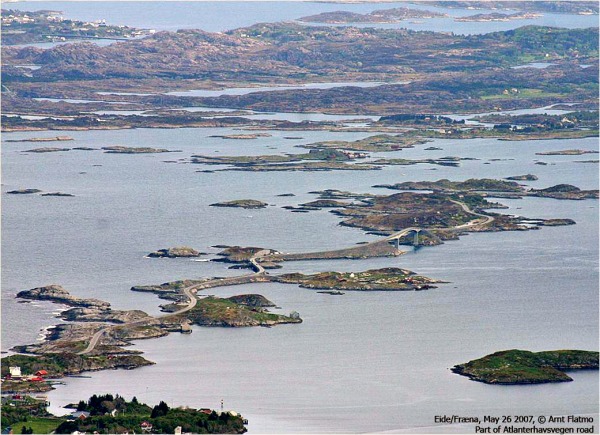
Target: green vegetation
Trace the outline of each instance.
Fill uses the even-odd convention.
[[[43,356],[34,356],[30,355],[14,354],[2,359],[1,372],[1,376],[4,377],[9,373],[9,366],[20,366],[23,374],[33,374],[40,370],[46,370],[49,377],[58,377],[63,376],[66,372],[73,359],[82,358],[75,355],[63,354],[50,354]]]
[[[541,352],[535,353],[522,350],[508,350],[495,353],[473,361],[453,367],[452,371],[470,378],[476,381],[492,384],[528,384],[573,381],[570,377],[561,370],[580,369],[598,369],[598,352],[575,350],[562,350]]]
[[[141,432],[142,425],[150,424],[154,433],[173,433],[177,426],[181,426],[182,432],[201,433],[244,433],[246,430],[243,419],[236,413],[225,412],[218,414],[214,411],[209,410],[205,413],[192,408],[171,408],[163,401],[152,408],[148,405],[139,403],[135,397],[129,403],[118,395],[114,397],[110,394],[98,396],[94,395],[87,402],[79,401],[78,410],[90,412],[90,417],[64,422],[57,428],[56,433],[71,433],[76,430],[91,432],[95,430],[101,433],[121,433],[126,430],[130,432]]]
[[[182,315],[193,323],[202,326],[238,327],[251,326],[268,326],[283,323],[299,323],[303,321],[299,318],[270,313],[264,309],[259,307],[251,307],[243,304],[237,303],[229,299],[225,299],[214,297],[207,297],[199,300],[195,307],[191,310]]]
[[[176,427],[181,426],[182,432],[197,433],[233,433],[240,434],[246,432],[247,421],[235,412],[217,412],[206,408],[199,410],[187,407],[171,408],[163,401],[153,407],[138,402],[135,396],[130,402],[118,395],[105,394],[93,395],[88,401],[80,401],[77,406],[77,411],[84,411],[90,414],[86,418],[70,419],[63,417],[54,417],[46,411],[46,403],[27,396],[15,400],[11,400],[2,406],[2,430],[12,426],[14,434],[29,433],[43,434],[50,433],[67,434],[77,431],[91,433],[95,431],[106,434],[142,432],[144,426],[153,433],[173,433]]]
[[[56,429],[65,419],[54,417],[31,417],[24,420],[9,424],[12,427],[15,434],[23,434],[27,433],[34,434],[48,434],[53,433]]]
[[[5,403],[1,406],[1,425],[3,430],[9,426],[13,427],[15,433],[19,433],[23,426],[34,429],[33,433],[49,433],[52,429],[48,430],[42,429],[54,425],[54,429],[60,423],[53,419],[51,415],[46,410],[46,404],[45,400],[37,400],[30,396],[23,396],[18,399],[7,398]]]
[[[9,372],[9,366],[20,366],[23,374],[33,374],[40,370],[46,370],[49,378],[57,378],[72,374],[77,374],[86,371],[91,371],[112,368],[132,368],[152,364],[141,356],[128,354],[92,356],[86,355],[79,355],[72,353],[48,353],[39,355],[27,355],[17,354],[11,355],[2,359],[1,371],[2,377],[6,376]],[[28,383],[18,382],[11,382],[10,387],[20,386],[26,389]],[[3,391],[10,386],[3,382],[2,387]]]

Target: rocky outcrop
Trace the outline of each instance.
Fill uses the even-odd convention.
[[[246,294],[244,295],[238,295],[227,298],[229,300],[239,305],[243,305],[251,307],[275,307],[276,305],[265,297],[259,294]]]
[[[140,310],[126,310],[128,311],[105,309],[99,309],[95,307],[89,308],[79,307],[75,307],[61,313],[60,316],[63,320],[85,322],[100,322],[127,323],[137,321],[149,317],[148,314]]]
[[[161,258],[165,257],[167,258],[190,257],[197,257],[203,254],[190,247],[184,246],[176,247],[161,249],[152,253],[148,254],[148,257],[157,258]]]
[[[505,180],[522,181],[534,181],[538,180],[538,177],[534,175],[530,174],[525,174],[527,175],[521,175],[506,177]]]
[[[218,253],[217,255],[223,258],[212,260],[215,261],[233,263],[241,263],[249,261],[256,254],[261,251],[266,251],[265,254],[273,254],[277,252],[272,250],[267,250],[263,248],[257,247],[249,247],[231,246]]]
[[[75,297],[62,287],[58,285],[50,285],[46,286],[22,291],[17,294],[18,298],[37,300],[44,300],[76,307],[92,307],[96,309],[105,310],[110,309],[110,303],[96,299],[84,299]]]

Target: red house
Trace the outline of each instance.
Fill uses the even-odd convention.
[[[36,376],[47,376],[48,374],[49,373],[45,370],[40,370],[35,373]]]

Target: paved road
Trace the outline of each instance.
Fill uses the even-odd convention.
[[[263,266],[258,263],[258,259],[262,257],[264,257],[270,254],[271,254],[271,250],[265,249],[255,253],[249,260],[249,261],[254,267],[255,273],[258,274],[263,274],[267,273]]]
[[[454,227],[454,230],[459,229],[469,228],[478,225],[484,225],[491,224],[495,219],[494,217],[478,213],[472,210],[465,204],[461,202],[453,200],[449,200],[452,202],[462,207],[463,210],[468,213],[483,218],[483,220],[477,219],[473,220],[461,225]]]
[[[92,337],[86,349],[83,351],[76,353],[79,355],[83,355],[89,353],[94,349],[102,335],[110,329],[111,328],[103,328],[95,333]]]

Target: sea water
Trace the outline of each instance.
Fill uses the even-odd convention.
[[[449,282],[427,292],[348,292],[342,296],[323,295],[293,285],[267,284],[211,289],[208,293],[223,296],[244,293],[261,293],[281,307],[280,312],[300,311],[304,324],[240,329],[196,328],[190,336],[175,335],[134,344],[156,365],[130,371],[92,373],[90,379],[71,379],[49,394],[53,410],[97,392],[114,392],[152,403],[165,400],[174,405],[218,407],[220,399],[250,419],[249,430],[258,433],[304,432],[427,431],[437,413],[502,414],[519,413],[592,413],[597,409],[598,373],[573,373],[574,383],[525,387],[498,387],[475,383],[448,371],[452,366],[498,350],[516,348],[535,351],[565,348],[597,349],[598,205],[596,200],[571,201],[531,198],[499,201],[511,207],[505,213],[541,218],[574,218],[576,226],[547,228],[538,231],[473,234],[437,247],[420,249],[395,259],[309,261],[285,264],[283,270],[310,273],[326,270],[356,271],[395,266]],[[330,139],[357,140],[368,133],[294,132],[270,131],[271,137],[248,140],[227,140],[210,136],[237,132],[229,128],[209,129],[154,129],[4,134],[4,140],[36,136],[70,135],[76,140],[60,146],[151,146],[183,151],[179,153],[143,155],[106,154],[98,150],[40,154],[24,153],[36,143],[3,142],[4,191],[29,187],[75,194],[72,198],[6,195],[3,201],[3,348],[35,341],[41,327],[58,322],[51,314],[58,306],[46,303],[20,304],[13,298],[18,290],[54,283],[63,285],[76,296],[101,298],[121,309],[139,308],[156,315],[161,301],[154,296],[128,291],[132,285],[159,283],[176,279],[240,274],[221,263],[194,262],[187,259],[146,259],[146,253],[166,246],[189,245],[214,255],[216,244],[269,247],[292,253],[349,247],[358,242],[377,240],[357,229],[338,226],[340,219],[326,210],[304,214],[291,213],[281,208],[315,199],[307,192],[329,188],[384,194],[393,192],[372,185],[413,180],[497,178],[533,172],[540,180],[526,183],[538,189],[563,182],[594,189],[598,182],[597,164],[576,162],[595,156],[537,156],[535,152],[574,148],[598,150],[597,138],[514,142],[491,139],[441,140],[381,156],[411,158],[454,156],[478,158],[462,162],[460,168],[425,165],[387,167],[380,171],[251,173],[231,171],[211,173],[195,172],[218,167],[185,163],[192,154],[239,155],[304,152],[295,145]],[[259,199],[271,205],[263,210],[209,208],[210,203],[241,198]],[[431,144],[443,150],[424,151]],[[284,193],[295,193],[296,197],[278,197]],[[302,139],[286,140],[288,134]],[[543,159],[548,166],[534,164]]]

